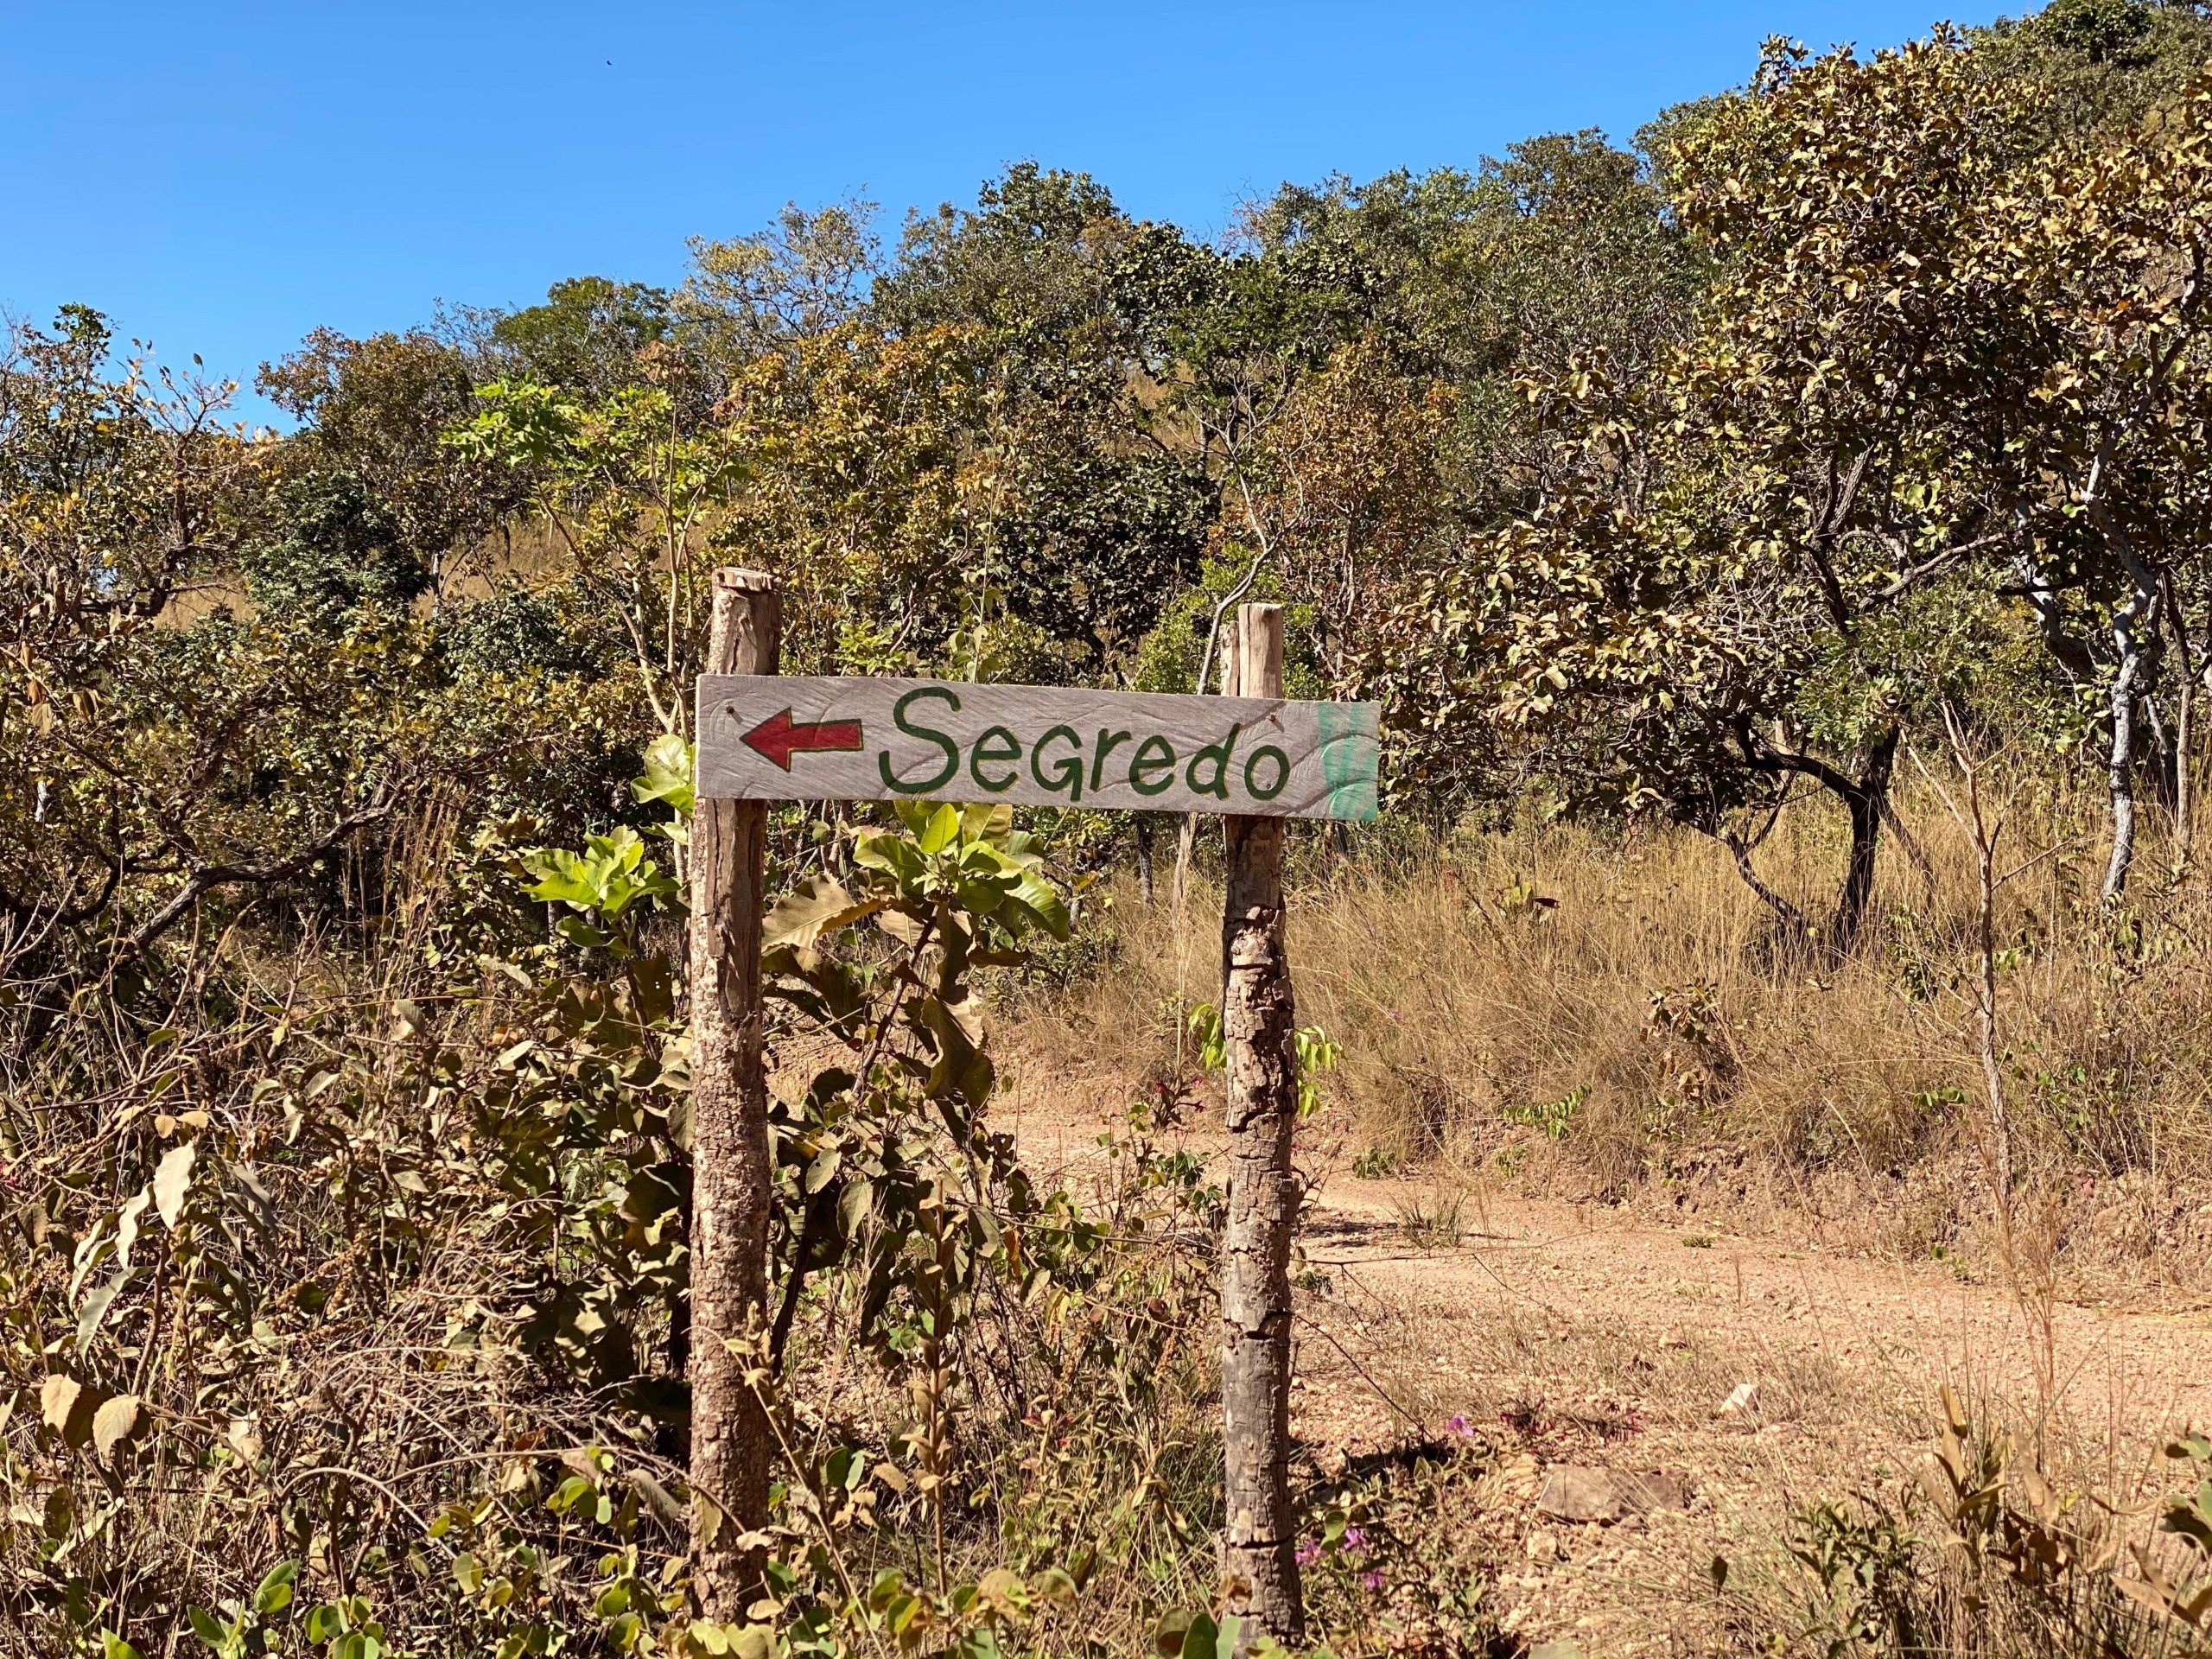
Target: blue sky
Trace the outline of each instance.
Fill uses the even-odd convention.
[[[1433,4],[995,5],[441,3],[0,3],[0,309],[39,322],[73,299],[107,310],[121,331],[242,379],[318,323],[358,334],[426,321],[436,299],[512,306],[569,275],[677,280],[689,234],[730,235],[761,226],[787,199],[810,205],[865,191],[894,224],[906,207],[972,199],[979,181],[1018,158],[1092,172],[1133,212],[1214,232],[1242,199],[1288,180],[1465,164],[1532,133],[1597,126],[1621,140],[1667,104],[1741,82],[1766,34],[1873,47],[1926,30],[1936,0],[1745,0]]]

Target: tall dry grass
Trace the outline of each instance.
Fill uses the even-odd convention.
[[[1853,957],[1828,963],[1784,949],[1772,917],[1711,840],[1662,827],[1612,835],[1557,825],[1374,842],[1338,861],[1319,837],[1301,854],[1290,923],[1299,1014],[1344,1046],[1327,1087],[1339,1127],[1374,1160],[1425,1161],[1548,1191],[1795,1221],[1833,1245],[1904,1253],[1972,1250],[1989,1205],[1972,995],[1979,893],[1973,846],[1924,784],[1899,802],[1915,853],[1887,837],[1872,913]],[[2126,907],[2100,912],[2094,890],[2103,852],[2094,803],[2026,784],[2012,793],[2006,864],[2029,861],[1999,899],[2000,1055],[2020,1184],[2057,1216],[2058,1248],[2072,1268],[2201,1282],[2212,1256],[2212,982],[2199,944],[2212,931],[2212,881],[2164,867],[2171,845],[2148,838]],[[1154,1083],[1192,1065],[1179,1019],[1217,988],[1218,891],[1198,883],[1180,915],[1121,889],[1109,914],[1108,966],[1061,1001],[1034,1039],[1128,1058]],[[1836,889],[1845,855],[1842,817],[1807,802],[1791,807],[1757,855],[1764,879],[1818,918]]]

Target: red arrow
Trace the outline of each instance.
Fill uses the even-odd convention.
[[[862,726],[859,721],[800,723],[793,721],[791,709],[785,708],[742,735],[741,742],[789,772],[791,755],[798,753],[860,751],[862,747]]]

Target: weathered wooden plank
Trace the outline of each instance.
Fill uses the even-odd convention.
[[[1137,693],[915,680],[707,675],[698,683],[698,789],[702,798],[747,799],[933,799],[1367,822],[1376,815],[1377,711],[1376,704]]]

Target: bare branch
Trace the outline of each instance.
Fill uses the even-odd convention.
[[[133,931],[122,947],[122,959],[127,960],[143,953],[159,936],[188,913],[207,892],[221,887],[270,884],[302,873],[360,830],[388,818],[397,807],[397,793],[382,787],[368,806],[340,820],[322,836],[283,859],[260,866],[210,864],[196,867],[173,899]]]

